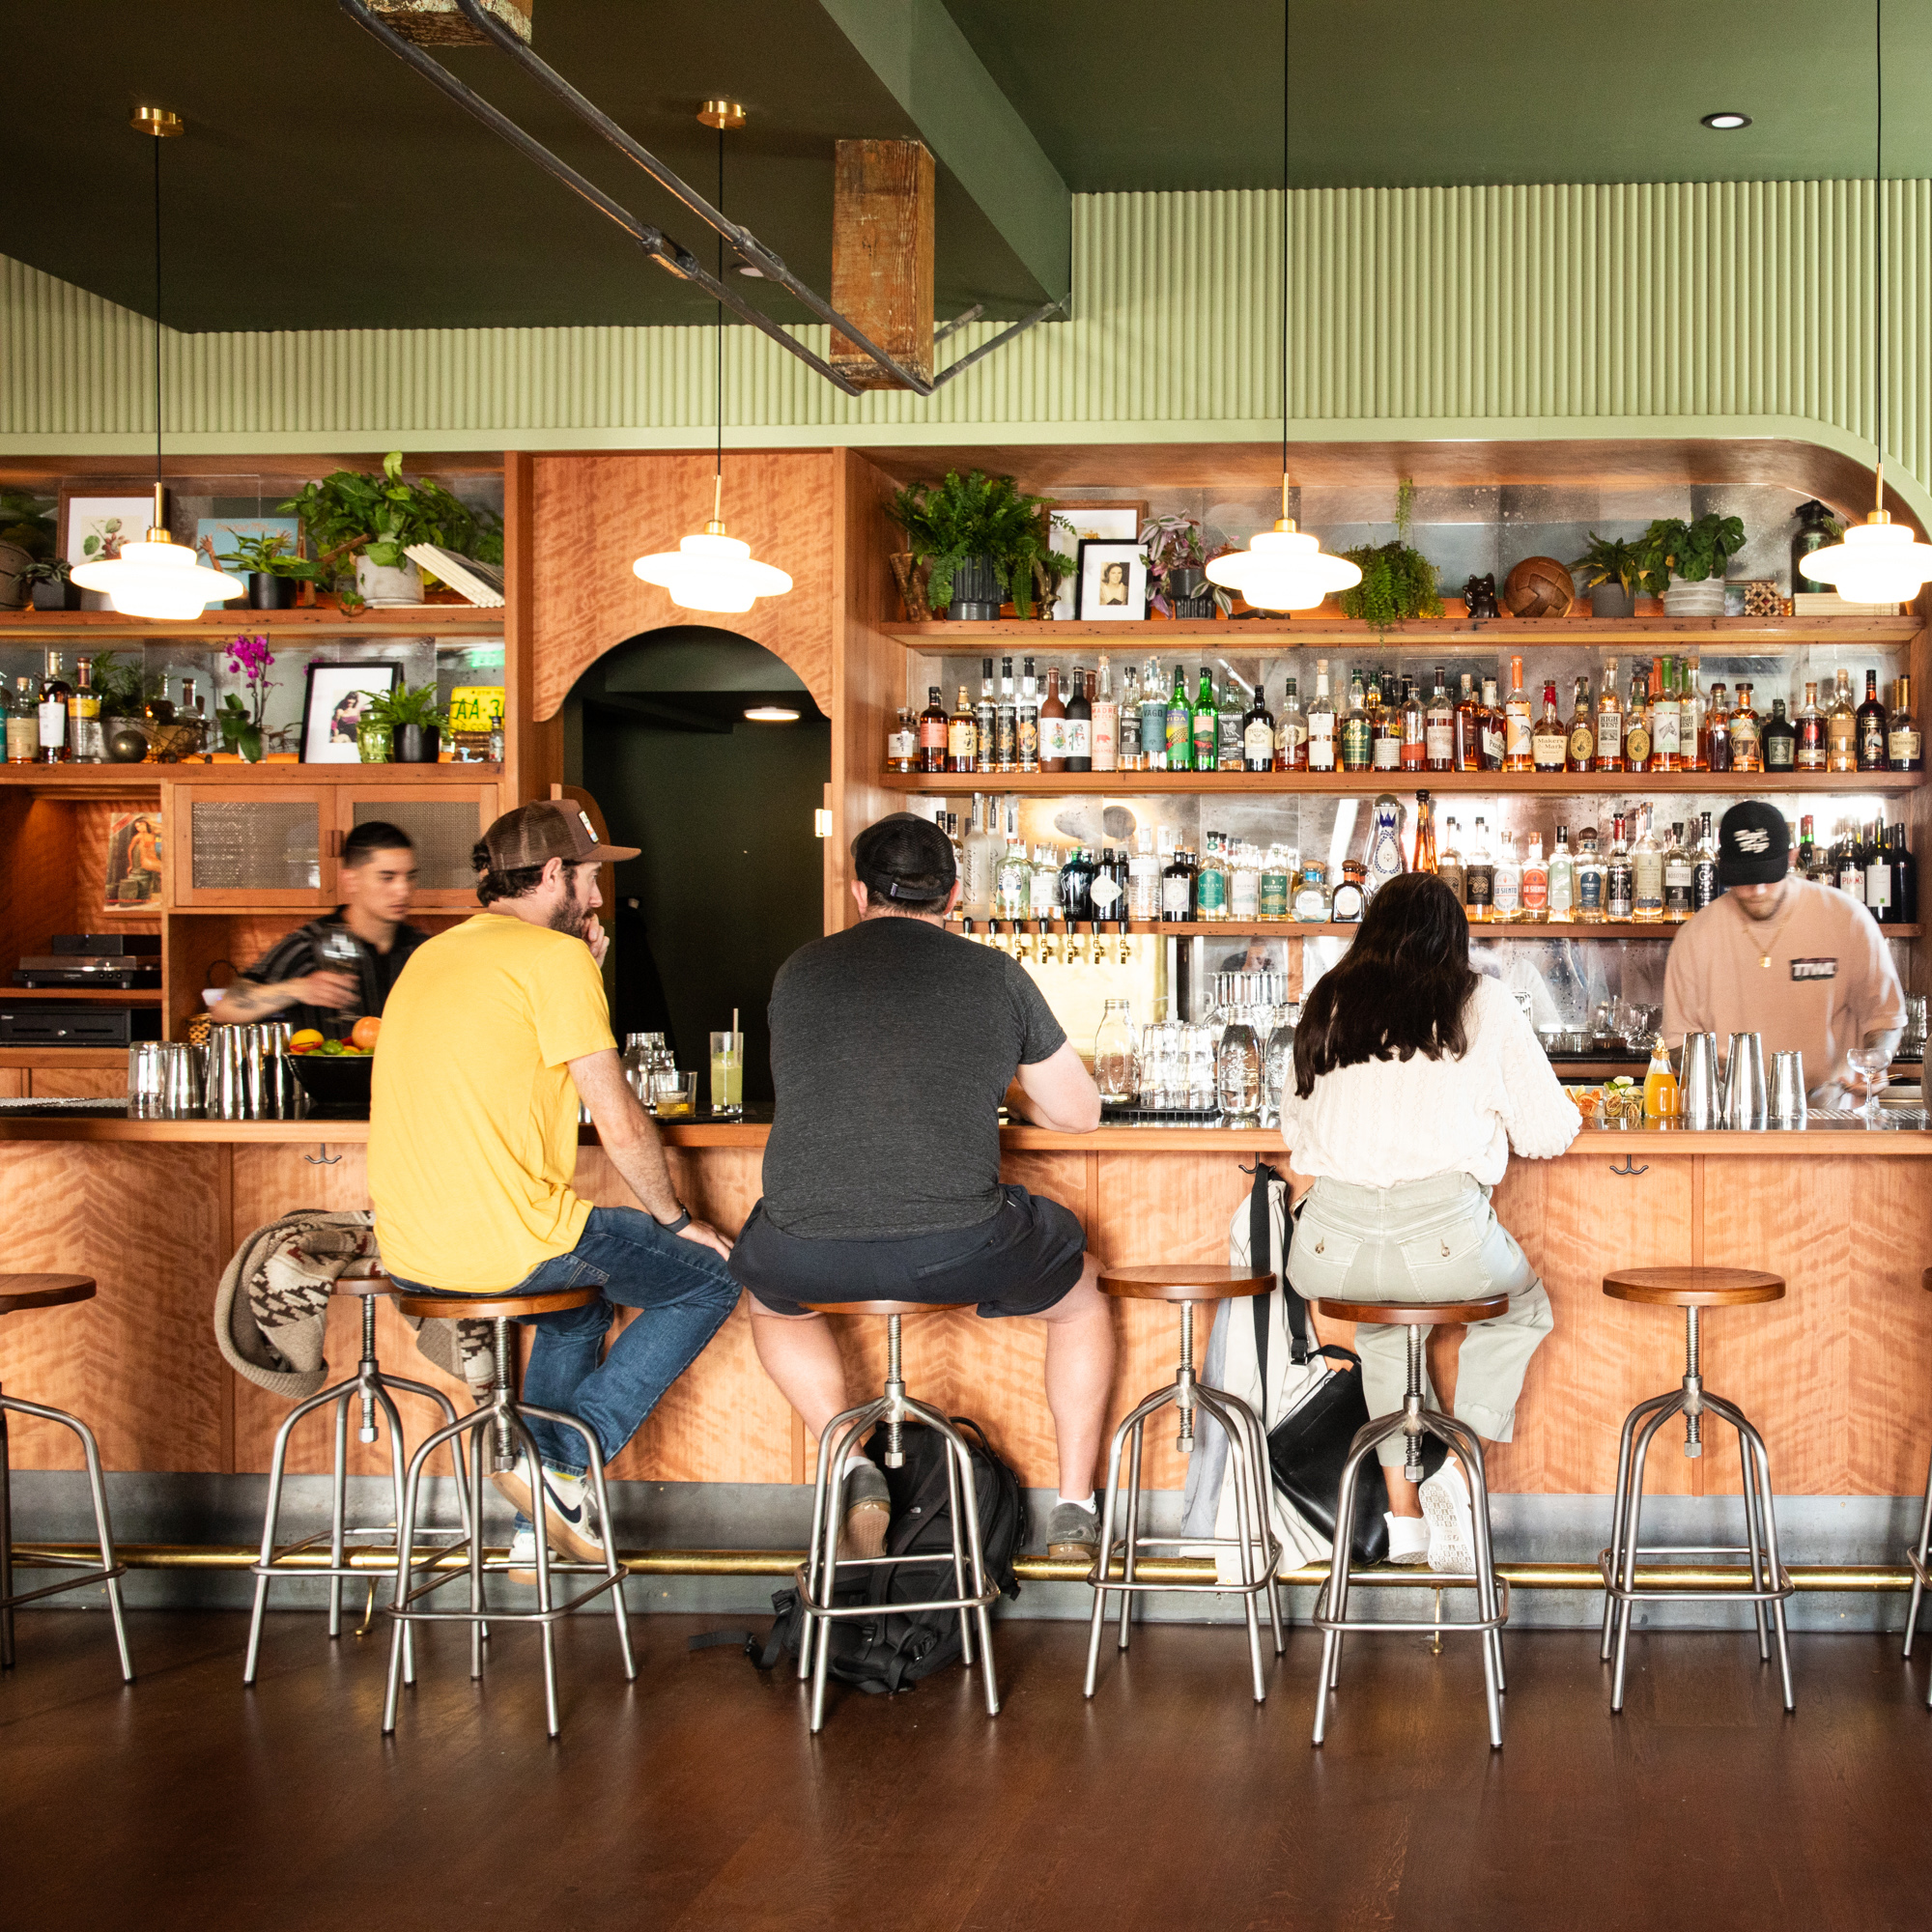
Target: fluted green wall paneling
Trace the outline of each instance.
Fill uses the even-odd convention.
[[[1801,434],[1868,456],[1875,386],[1869,293],[1875,196],[1869,181],[1297,190],[1289,200],[1289,412],[1302,439],[1384,435]],[[1074,199],[1075,316],[1012,343],[928,401],[896,394],[844,399],[745,327],[725,331],[726,439],[741,443],[990,440],[1185,440],[1264,439],[1279,420],[1283,197],[1275,191],[1083,195]],[[170,430],[180,448],[240,452],[324,447],[658,446],[704,442],[711,434],[715,341],[710,329],[639,327],[345,331],[169,335]],[[152,372],[147,322],[17,263],[0,262],[0,447],[16,454],[137,450],[150,423]],[[1885,446],[1914,498],[1932,488],[1931,352],[1932,182],[1885,184],[1889,298]]]

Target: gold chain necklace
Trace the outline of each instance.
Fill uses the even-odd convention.
[[[1793,904],[1787,907],[1762,947],[1761,966],[1768,971],[1772,965],[1772,952],[1784,925],[1788,923],[1796,909],[1795,897]]]

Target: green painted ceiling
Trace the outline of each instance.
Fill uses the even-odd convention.
[[[150,308],[147,145],[126,128],[130,103],[153,99],[186,115],[192,135],[168,147],[169,320],[188,329],[707,321],[711,306],[646,263],[621,236],[432,91],[325,0],[96,0],[10,10],[6,46],[14,80],[0,126],[0,250],[144,311]],[[692,119],[696,99],[722,91],[752,105],[752,128],[729,139],[728,205],[817,288],[828,287],[832,142],[842,135],[948,137],[960,165],[941,168],[940,312],[983,299],[994,316],[1016,315],[1041,298],[1037,261],[960,139],[961,90],[897,81],[879,44],[930,49],[959,32],[988,76],[1073,192],[1279,185],[1282,22],[1280,0],[536,0],[536,46],[548,61],[699,185],[713,180],[716,139]],[[1294,10],[1291,176],[1297,185],[1839,177],[1871,173],[1872,0],[1707,0],[1692,9],[1660,0],[1307,0]],[[450,66],[637,213],[711,258],[710,235],[488,49],[450,51]],[[1889,0],[1886,173],[1932,177],[1932,0]],[[1754,117],[1742,133],[1708,132],[1697,116],[1724,107]],[[766,290],[757,297],[785,321],[799,313]]]

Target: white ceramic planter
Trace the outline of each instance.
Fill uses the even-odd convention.
[[[416,605],[424,601],[422,575],[418,566],[412,562],[401,567],[381,567],[359,555],[355,562],[356,586],[365,603],[373,608]]]
[[[1687,582],[1673,576],[1670,580],[1663,598],[1665,614],[1672,617],[1720,616],[1724,613],[1725,585],[1722,579],[1710,579],[1695,582]]]

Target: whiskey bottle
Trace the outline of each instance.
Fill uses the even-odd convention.
[[[1371,765],[1374,770],[1383,773],[1401,769],[1403,702],[1399,701],[1380,703],[1371,714]]]
[[[70,705],[73,691],[63,673],[61,652],[48,650],[45,656],[45,670],[39,689],[37,705],[40,738],[39,762],[45,764],[71,762],[73,754],[70,731]]]
[[[1419,688],[1405,676],[1399,711],[1400,724],[1399,767],[1406,772],[1421,772],[1426,769],[1427,736],[1427,718]]]
[[[888,735],[887,769],[895,773],[909,774],[919,770],[919,723],[909,707],[901,707],[897,712],[895,724]]]
[[[1304,771],[1308,769],[1308,724],[1298,700],[1298,680],[1291,676],[1286,682],[1282,708],[1276,719],[1274,769],[1283,772]]]
[[[954,774],[972,774],[978,769],[977,756],[978,730],[974,710],[969,700],[967,687],[962,683],[958,688],[957,706],[950,721],[948,738],[948,769]]]
[[[1575,679],[1574,705],[1566,745],[1566,769],[1573,774],[1586,774],[1592,770],[1595,756],[1596,741],[1588,677],[1579,675]]]
[[[1435,685],[1425,721],[1425,767],[1432,772],[1445,772],[1455,768],[1455,709],[1447,694],[1444,667],[1435,668]]]
[[[15,679],[16,690],[9,707],[6,724],[7,739],[7,763],[38,763],[40,747],[38,707],[32,679],[22,674]]]
[[[1796,752],[1797,732],[1794,724],[1786,716],[1784,699],[1779,698],[1773,701],[1772,716],[1763,725],[1760,737],[1763,767],[1766,772],[1788,772],[1796,769]]]
[[[1748,682],[1738,685],[1738,703],[1730,718],[1731,770],[1740,773],[1757,773],[1763,770],[1760,723],[1752,704],[1752,687]]]
[[[1623,737],[1624,720],[1617,693],[1617,660],[1606,659],[1598,703],[1596,737],[1595,769],[1601,773],[1616,773],[1625,770]]]
[[[1568,735],[1556,702],[1556,685],[1554,679],[1545,679],[1543,695],[1543,711],[1532,734],[1532,755],[1534,770],[1546,773],[1559,773],[1564,770],[1568,748]]]
[[[1479,752],[1480,769],[1492,772],[1504,769],[1506,751],[1506,721],[1497,697],[1496,680],[1485,678],[1482,685],[1480,741]]]
[[[1888,724],[1888,755],[1889,769],[1896,772],[1916,772],[1923,769],[1922,738],[1910,705],[1911,676],[1902,674],[1894,682],[1894,703]]]
[[[74,762],[105,763],[104,732],[101,723],[101,698],[92,682],[93,658],[87,655],[77,657],[77,685],[69,701]]]
[[[1327,660],[1318,660],[1316,690],[1307,713],[1307,748],[1306,768],[1309,773],[1333,773],[1337,767],[1336,720],[1329,690],[1329,668]]]
[[[1680,679],[1680,697],[1682,709],[1680,770],[1703,770],[1705,742],[1704,722],[1707,705],[1701,687],[1701,661],[1694,653],[1688,660]]]
[[[1858,769],[1857,715],[1852,702],[1848,671],[1840,668],[1836,674],[1835,690],[1826,717],[1826,769],[1832,772],[1852,772]]]
[[[1640,668],[1633,673],[1629,705],[1624,729],[1624,762],[1630,772],[1638,773],[1648,771],[1652,747],[1650,722],[1648,671]]]
[[[1653,773],[1673,773],[1679,769],[1682,739],[1682,718],[1680,702],[1675,688],[1675,660],[1659,658],[1654,660],[1651,688],[1654,695],[1651,721],[1651,753],[1647,770]]]
[[[1522,686],[1522,657],[1514,655],[1511,660],[1511,687],[1504,708],[1504,756],[1502,768],[1514,772],[1528,772],[1534,768],[1532,713],[1529,699]]]
[[[1480,700],[1474,694],[1471,673],[1461,673],[1461,691],[1454,717],[1454,744],[1455,769],[1471,772],[1481,770],[1482,714]]]
[[[1340,724],[1341,769],[1350,772],[1362,772],[1371,768],[1373,754],[1372,726],[1366,707],[1362,678],[1359,673],[1351,677],[1348,709]]]
[[[1889,721],[1886,710],[1877,694],[1877,670],[1868,668],[1866,672],[1866,688],[1864,699],[1856,712],[1856,750],[1857,769],[1862,772],[1881,771],[1889,769],[1888,729]]]
[[[1724,684],[1718,682],[1713,687],[1705,720],[1703,756],[1706,769],[1713,772],[1729,772],[1732,768],[1732,750],[1730,730],[1730,712]]]
[[[1216,718],[1216,747],[1215,769],[1225,772],[1238,772],[1244,769],[1243,733],[1247,706],[1240,701],[1240,681],[1230,671],[1222,681]]]

